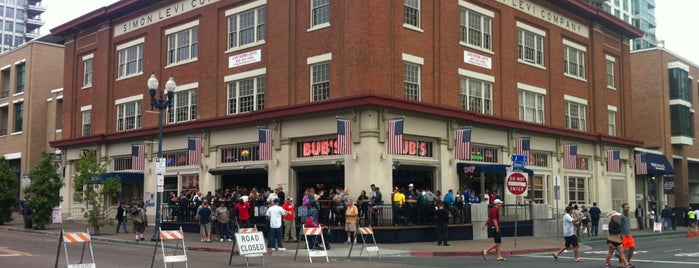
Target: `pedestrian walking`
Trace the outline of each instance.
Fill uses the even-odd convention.
[[[624,253],[624,247],[622,241],[621,235],[621,231],[622,227],[620,221],[621,214],[615,211],[609,213],[610,219],[608,225],[608,232],[607,237],[608,251],[605,257],[605,267],[609,268],[613,267],[610,265],[611,258],[615,251],[618,251],[620,260],[621,267],[629,268],[631,267]]]
[[[637,220],[638,224],[638,228],[639,230],[643,230],[644,228],[644,217],[645,215],[644,210],[641,206],[641,204],[638,204],[636,209],[635,212],[635,216]]]
[[[283,217],[284,229],[284,236],[283,234],[284,241],[290,241],[295,242],[297,241],[295,221],[295,207],[293,203],[293,197],[286,197],[286,200],[282,207],[286,211],[286,215]]]
[[[200,234],[201,242],[211,242],[211,228],[212,222],[211,220],[213,212],[209,206],[208,201],[203,200],[201,206],[197,210],[196,217],[199,223],[200,227]]]
[[[272,205],[267,209],[266,215],[269,221],[270,232],[269,237],[270,240],[269,243],[276,251],[283,251],[287,250],[283,247],[282,240],[282,217],[287,214],[284,209],[278,205],[280,201],[278,198],[272,199]]]
[[[487,248],[482,251],[483,255],[483,259],[486,260],[489,253],[494,249],[496,253],[497,259],[499,261],[506,261],[507,259],[502,256],[500,248],[501,242],[501,223],[499,217],[499,210],[503,203],[500,199],[495,199],[493,202],[493,206],[490,210],[488,215],[488,219],[485,224],[481,227],[482,231],[488,228],[488,233],[492,236],[494,240],[494,244]]]
[[[572,248],[574,252],[574,262],[582,262],[582,260],[579,256],[579,248],[578,241],[577,237],[575,233],[575,225],[582,220],[585,216],[583,215],[575,217],[572,212],[573,208],[569,206],[565,208],[566,212],[562,219],[563,230],[564,240],[565,240],[564,247],[560,248],[557,252],[553,253],[552,255],[555,261],[558,261],[560,256],[565,250]]]
[[[662,210],[660,215],[661,219],[662,226],[663,230],[669,230],[671,226],[672,218],[672,213],[670,209],[666,204],[663,210]]]
[[[631,234],[629,212],[630,208],[628,203],[622,203],[622,212],[620,217],[621,229],[622,243],[624,250],[628,249],[626,256],[626,260],[629,267],[635,267],[632,261],[632,257],[634,253],[635,247],[635,243],[634,239]],[[622,255],[620,252],[620,256]]]
[[[435,214],[435,224],[437,236],[437,244],[438,246],[442,245],[446,246],[450,246],[448,243],[448,229],[449,213],[446,209],[443,202],[438,203],[438,208]]]
[[[129,220],[131,220],[133,224],[133,230],[135,234],[136,241],[144,241],[143,234],[145,230],[145,223],[146,221],[145,216],[145,212],[142,207],[142,203],[137,204],[139,205],[133,204],[131,207],[129,213]]]
[[[127,210],[126,206],[124,202],[121,202],[117,210],[116,218],[118,223],[117,222],[116,233],[119,233],[120,227],[123,226],[124,233],[128,233],[127,226],[127,221],[128,217]]]
[[[593,201],[593,206],[589,209],[588,213],[590,214],[591,222],[591,232],[593,236],[598,236],[599,224],[600,217],[601,213],[601,211],[598,206],[597,208],[597,203]]]

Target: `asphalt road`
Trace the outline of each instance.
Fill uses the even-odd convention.
[[[572,252],[565,252],[558,262],[554,261],[550,253],[543,253],[507,256],[508,261],[502,262],[495,261],[493,255],[487,262],[476,256],[462,257],[433,257],[385,256],[380,259],[356,258],[330,258],[330,265],[321,258],[314,258],[314,263],[309,265],[307,256],[300,256],[294,261],[293,251],[265,256],[265,267],[282,267],[286,268],[315,266],[316,267],[343,266],[379,268],[384,267],[534,267],[538,268],[549,267],[558,267],[570,265],[577,267],[604,267],[605,244],[600,241],[586,243],[581,246],[581,256],[585,262],[575,263],[572,259]],[[7,231],[0,231],[0,267],[54,267],[58,248],[58,238],[46,235]],[[664,237],[637,238],[637,253],[633,259],[637,267],[697,267],[699,262],[699,238],[685,238],[681,236],[662,236]],[[150,267],[154,250],[153,246],[144,246],[100,243],[94,242],[93,246],[97,267]],[[189,267],[226,267],[228,262],[228,253],[188,251]],[[81,247],[74,245],[68,248],[72,264],[80,259]],[[61,248],[59,263],[59,267],[66,267],[65,252]],[[244,267],[245,265],[241,257],[235,256],[233,267]],[[159,247],[154,267],[163,267]],[[260,258],[252,258],[250,267],[262,267]],[[89,251],[86,251],[86,258],[89,258]],[[184,267],[179,264],[174,267]]]

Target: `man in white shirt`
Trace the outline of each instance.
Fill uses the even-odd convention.
[[[287,214],[284,209],[278,205],[279,203],[279,199],[273,199],[272,205],[267,209],[266,215],[269,221],[270,227],[270,231],[269,238],[270,240],[269,245],[275,248],[276,251],[286,251],[282,244],[282,217]]]
[[[579,247],[576,235],[575,234],[575,229],[574,225],[580,221],[583,216],[578,216],[573,219],[573,208],[569,206],[566,209],[566,213],[563,217],[562,221],[563,229],[563,233],[565,241],[565,245],[560,249],[552,255],[557,262],[559,257],[564,251],[572,246],[574,253],[574,262],[582,262],[582,260],[579,256]]]

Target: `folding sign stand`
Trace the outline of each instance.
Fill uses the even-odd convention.
[[[85,232],[65,233],[64,230],[61,230],[61,234],[59,240],[59,245],[57,253],[55,267],[57,268],[59,260],[60,254],[60,248],[63,247],[65,252],[67,268],[96,268],[95,262],[94,255],[91,243],[91,238],[89,234],[89,229]],[[69,258],[67,245],[65,245],[71,243],[81,243],[83,244],[81,256],[79,263],[71,264]],[[86,246],[90,246],[89,247],[92,263],[83,263],[85,252]]]
[[[370,225],[367,227],[358,227],[357,233],[361,234],[362,240],[362,247],[360,250],[360,257],[365,250],[367,253],[367,257],[368,255],[371,260],[371,256],[370,252],[375,252],[380,260],[379,248],[376,242],[373,229]],[[373,246],[367,246],[367,240],[370,236],[372,239]],[[348,258],[350,258],[353,249],[354,243],[351,243]]]
[[[249,258],[256,257],[261,257],[262,266],[265,266],[264,255],[267,251],[264,235],[260,232],[258,230],[256,226],[252,228],[239,228],[235,235],[236,239],[233,241],[231,252],[229,256],[229,261],[228,265],[232,265],[232,259],[236,249],[237,244],[237,251],[241,256],[245,257],[246,267],[249,267]]]
[[[155,257],[157,250],[158,244],[160,244],[162,252],[163,258],[163,263],[165,268],[167,268],[167,263],[171,263],[184,262],[186,267],[188,267],[188,259],[186,253],[186,248],[184,239],[184,235],[181,226],[179,230],[165,230],[159,229],[158,239],[155,244],[154,252],[151,265],[151,268],[153,267],[155,261]],[[167,255],[165,251],[165,247],[164,245],[167,240],[176,240],[175,248],[172,255]],[[180,240],[182,247],[183,255],[176,255],[179,248]]]
[[[312,263],[312,257],[324,257],[329,264],[329,260],[327,250],[324,239],[323,232],[321,227],[312,227],[306,228],[305,225],[302,225],[303,235],[304,235],[305,245],[309,258],[310,263]],[[320,237],[320,241],[322,245],[322,250],[315,250],[310,248],[312,245],[309,245],[309,236],[313,245],[318,242],[318,237]],[[294,257],[294,261],[296,260],[299,250],[299,246],[302,241],[299,238],[299,242],[297,245],[296,252]]]

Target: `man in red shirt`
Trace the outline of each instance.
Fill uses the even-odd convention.
[[[482,251],[484,261],[487,260],[487,256],[494,248],[495,250],[498,261],[506,261],[506,259],[502,256],[500,251],[501,239],[501,223],[499,217],[499,210],[503,203],[500,199],[495,199],[493,202],[494,206],[490,210],[488,215],[488,219],[481,229],[484,230],[487,226],[489,234],[494,238],[494,244]]]
[[[249,213],[251,206],[248,202],[247,198],[241,198],[237,204],[236,203],[235,209],[237,213],[237,215],[239,227],[244,228],[249,228],[250,226],[250,213]]]
[[[287,197],[285,202],[282,207],[287,213],[283,216],[284,231],[283,238],[286,243],[290,241],[295,242],[297,241],[296,233],[295,220],[295,211],[292,197]]]

